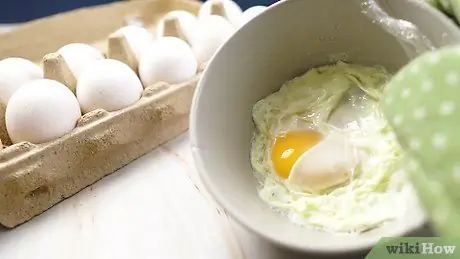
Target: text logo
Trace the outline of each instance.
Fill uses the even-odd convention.
[[[420,243],[418,242],[414,244],[408,243],[410,242],[405,242],[398,245],[387,245],[386,248],[389,254],[444,254],[449,255],[454,254],[456,247],[455,245],[438,245],[434,243]]]
[[[398,237],[394,238],[384,238],[372,248],[370,252],[366,257],[366,259],[390,259],[409,258],[434,259],[451,258],[460,259],[460,248],[457,250],[460,245],[460,238],[432,237]]]

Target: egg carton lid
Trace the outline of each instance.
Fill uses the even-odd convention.
[[[189,113],[194,90],[200,74],[194,78],[177,86],[160,83],[146,87],[140,100],[130,107],[114,112],[98,110],[83,115],[72,132],[54,141],[38,145],[25,142],[8,146],[9,139],[6,131],[4,115],[5,107],[0,105],[0,139],[8,145],[0,153],[0,225],[11,228],[23,223],[136,159],[161,144],[177,136],[188,129]],[[140,18],[149,30],[153,30],[157,21],[166,13],[173,10],[184,10],[196,14],[200,7],[200,2],[191,0],[146,0],[142,1],[127,1],[80,9],[55,15],[26,23],[0,36],[0,59],[11,57],[22,57],[40,63],[44,55],[55,51],[64,45],[75,42],[89,43],[106,54],[107,48],[107,37],[116,30],[126,25],[126,19]]]

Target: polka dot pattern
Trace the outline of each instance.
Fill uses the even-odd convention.
[[[443,101],[440,105],[439,112],[441,116],[447,116],[451,115],[454,111],[455,107],[455,103],[452,101]]]
[[[424,107],[418,107],[420,108],[416,108],[414,112],[414,119],[419,120],[421,120],[425,118],[426,116],[426,108]]]
[[[413,185],[419,192],[419,196],[429,216],[437,231],[443,236],[454,236],[458,237],[460,232],[460,224],[457,223],[460,221],[460,207],[456,205],[455,201],[449,198],[449,195],[444,187],[444,185],[439,182],[434,181],[427,176],[431,175],[428,171],[424,171],[419,162],[412,157],[406,155],[405,168],[411,178]]]
[[[420,140],[416,139],[412,139],[409,144],[410,149],[415,150],[419,150],[421,148],[421,144]]]
[[[452,173],[453,179],[456,182],[460,183],[460,165],[456,165],[453,169]]]
[[[440,56],[435,53],[430,53],[430,55],[428,55],[428,60],[430,64],[435,65],[439,63],[440,57]]]
[[[432,144],[435,149],[440,150],[444,149],[445,148],[447,139],[445,135],[441,133],[437,133],[433,136],[432,140]]]
[[[394,117],[393,118],[393,124],[396,125],[401,125],[403,122],[403,117],[402,115],[398,115]]]
[[[386,86],[382,98],[382,110],[389,123],[395,132],[399,142],[406,154],[410,159],[406,169],[411,172],[411,177],[432,219],[438,227],[447,233],[453,232],[445,222],[455,219],[460,220],[460,90],[460,47],[446,47],[422,55],[412,61],[400,70]],[[456,236],[460,235],[460,227],[456,231]]]
[[[405,90],[404,88],[401,94],[401,98],[403,99],[407,99],[410,95],[410,90],[409,88],[405,88]]]
[[[421,86],[421,90],[426,93],[431,91],[433,87],[433,83],[428,79],[426,79],[422,81]]]
[[[445,78],[445,83],[448,85],[454,86],[458,84],[459,80],[459,76],[457,71],[450,71],[446,73]]]

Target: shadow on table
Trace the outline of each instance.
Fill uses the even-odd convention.
[[[332,255],[308,254],[290,251],[284,248],[279,247],[272,244],[267,241],[260,238],[251,233],[248,232],[240,227],[237,223],[232,223],[235,227],[237,238],[239,240],[244,252],[245,259],[321,259],[362,259],[367,255],[368,251],[351,253],[336,255]],[[435,236],[434,232],[429,225],[426,225],[421,228],[409,233],[408,236],[417,237],[424,237]]]

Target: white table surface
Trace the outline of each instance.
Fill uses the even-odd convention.
[[[188,140],[188,132],[184,134],[144,156],[118,171],[59,204],[36,218],[12,230],[0,229],[0,259],[167,259],[269,259],[320,258],[316,256],[298,254],[277,248],[243,229],[231,220],[212,199],[203,187],[194,165]],[[362,256],[343,256],[344,259],[362,258]]]
[[[164,145],[54,207],[50,210],[13,230],[0,229],[0,259],[7,259],[148,259],[152,258],[171,259],[205,259],[288,258],[282,256],[282,252],[251,235],[229,220],[225,213],[217,206],[203,188],[193,164],[191,153],[188,143],[188,135],[184,134],[176,139]]]

